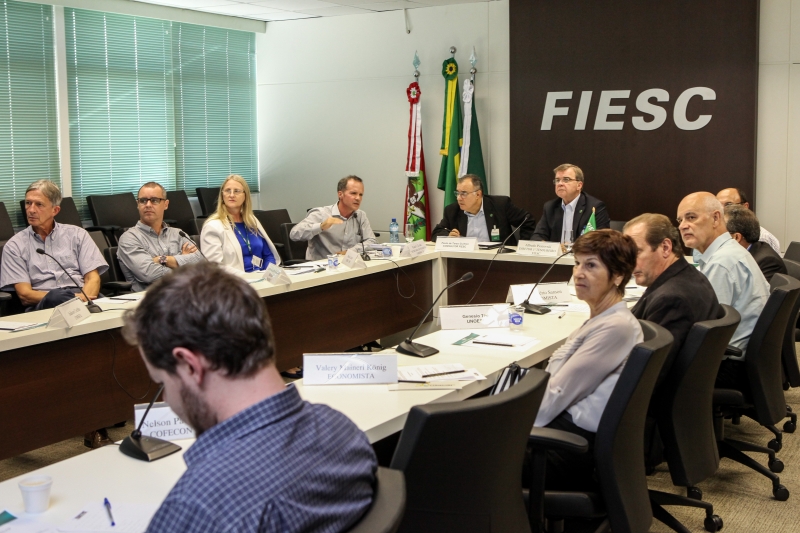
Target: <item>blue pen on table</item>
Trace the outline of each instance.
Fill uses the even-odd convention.
[[[104,505],[107,511],[108,516],[112,527],[115,526],[115,522],[112,514],[111,505],[108,499],[109,498],[104,498]]]

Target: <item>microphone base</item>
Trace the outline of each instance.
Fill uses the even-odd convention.
[[[515,253],[517,252],[513,249],[502,247],[496,253],[500,254],[511,253]]]
[[[549,307],[537,305],[529,303],[522,303],[521,305],[525,308],[525,312],[531,314],[536,314],[540,315],[545,314],[551,312],[551,310]]]
[[[425,358],[440,352],[438,349],[406,340],[402,342],[396,347],[396,351],[402,354]]]
[[[181,450],[181,447],[171,442],[156,438],[147,436],[141,436],[137,438],[130,436],[124,439],[120,445],[120,451],[124,454],[135,459],[150,462],[160,459]]]
[[[89,303],[88,305],[87,303],[87,307],[91,314],[92,313],[98,313],[103,312],[99,305],[93,303]]]

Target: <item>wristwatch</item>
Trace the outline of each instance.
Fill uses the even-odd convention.
[[[159,259],[160,264],[165,267],[167,267],[167,256],[165,255],[161,255]]]

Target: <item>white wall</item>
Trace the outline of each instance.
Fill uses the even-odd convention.
[[[509,97],[508,0],[407,10],[412,33],[406,34],[403,11],[268,23],[266,34],[257,36],[258,70],[259,154],[262,209],[288,208],[293,220],[300,221],[308,208],[336,202],[336,181],[347,174],[356,174],[366,181],[363,206],[374,228],[387,230],[391,217],[403,217],[406,180],[404,173],[410,108],[404,91],[414,79],[412,61],[416,49],[420,59],[424,142],[433,224],[440,220],[444,194],[436,188],[439,168],[444,89],[441,67],[451,45],[456,47],[462,82],[470,67],[469,58],[473,45],[477,55],[476,104],[491,193],[509,193]]]

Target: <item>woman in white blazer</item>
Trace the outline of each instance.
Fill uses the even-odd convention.
[[[210,216],[203,226],[201,234],[201,250],[208,260],[236,270],[248,272],[266,269],[269,263],[280,264],[280,257],[274,245],[253,213],[251,197],[248,184],[241,176],[233,174],[227,177],[220,190],[216,212]]]

